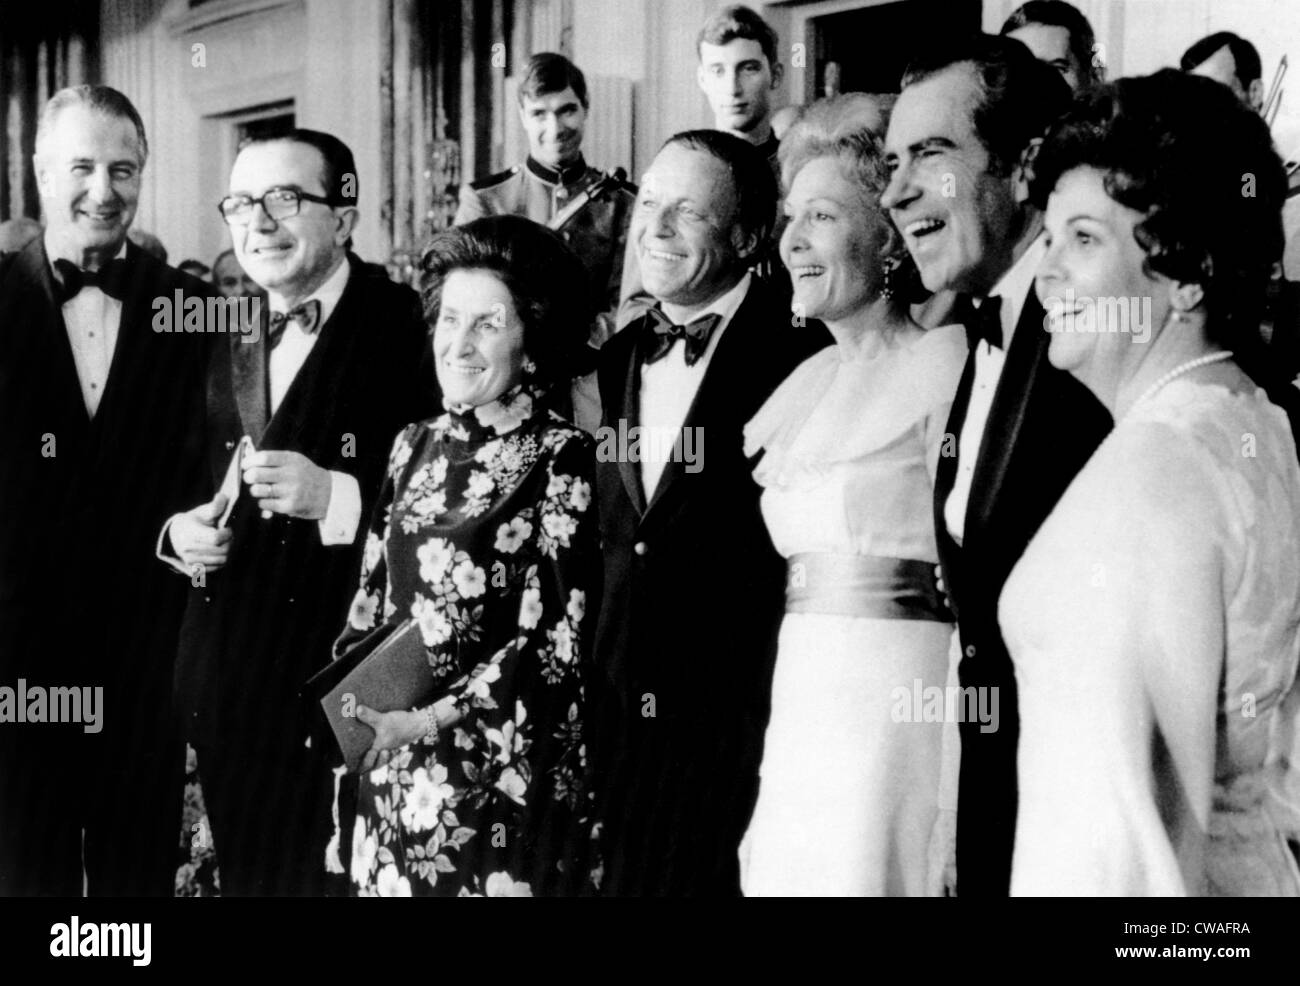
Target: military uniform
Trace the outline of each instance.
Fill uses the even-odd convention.
[[[580,158],[575,164],[557,171],[528,158],[524,164],[461,187],[456,226],[488,215],[520,215],[544,225],[604,174]],[[590,276],[592,314],[608,313],[611,318],[599,320],[612,329],[612,316],[618,305],[628,227],[635,198],[635,189],[629,185],[592,202],[560,232],[564,239],[584,263]],[[603,337],[592,341],[603,344]]]

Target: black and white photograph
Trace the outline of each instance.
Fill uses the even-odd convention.
[[[309,900],[371,896],[632,898],[955,897],[922,920],[1012,945],[1101,897],[1087,924],[1051,930],[1073,964],[1251,963],[1287,955],[1281,917],[1245,898],[1300,897],[1300,88],[1300,5],[1288,0],[5,0],[0,6],[0,897],[24,913],[30,933],[0,932],[5,953],[137,967],[196,963],[182,938],[201,921],[246,928],[317,912]],[[338,933],[387,925],[338,903]],[[273,898],[272,911],[178,899]],[[912,923],[900,905],[883,905],[880,921]]]

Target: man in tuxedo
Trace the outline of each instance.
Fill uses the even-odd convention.
[[[696,38],[697,84],[708,101],[716,129],[755,145],[768,163],[777,182],[777,197],[780,193],[779,141],[772,127],[772,96],[781,84],[784,68],[778,57],[778,36],[771,26],[751,8],[737,4],[720,9],[705,22]],[[643,283],[636,246],[629,240],[623,265],[617,324],[620,330],[639,319],[656,302]],[[781,211],[774,199],[775,221],[766,248],[751,259],[751,266],[789,299],[789,279],[779,262],[777,247],[780,233]]]
[[[712,130],[677,134],[664,145],[643,179],[630,233],[656,307],[605,345],[598,373],[603,408],[597,479],[604,551],[604,594],[594,646],[599,673],[595,686],[597,787],[603,803],[605,892],[616,895],[734,896],[739,893],[737,850],[754,803],[783,596],[784,564],[773,548],[758,508],[759,490],[742,447],[742,428],[789,372],[830,338],[821,327],[793,327],[787,306],[747,267],[770,233],[776,185],[762,155],[739,138]]]
[[[348,250],[357,219],[357,178],[351,150],[329,133],[298,130],[245,144],[232,167],[229,195],[220,203],[240,265],[267,294],[270,321],[257,343],[234,342],[213,354],[206,381],[206,467],[196,479],[198,505],[168,521],[159,552],[185,571],[203,570],[202,584],[191,590],[182,628],[176,678],[178,701],[197,756],[224,893],[232,895],[315,895],[334,889],[325,875],[325,855],[333,791],[326,751],[309,744],[313,712],[299,694],[304,682],[331,659],[331,644],[342,628],[359,576],[365,522],[378,495],[392,441],[405,424],[434,414],[439,403],[417,296],[361,264]],[[257,449],[244,460],[234,506],[218,490],[244,435]]]
[[[881,201],[904,237],[927,289],[961,291],[979,306],[971,329],[972,345],[948,424],[957,454],[941,457],[936,483],[935,512],[942,575],[958,621],[961,686],[995,690],[1000,703],[1000,728],[982,733],[979,722],[961,723],[962,755],[958,797],[956,849],[958,893],[971,896],[1008,894],[1017,800],[1016,749],[1019,729],[1014,672],[997,623],[997,601],[1007,575],[1046,516],[1111,426],[1109,415],[1083,385],[1048,363],[1043,311],[1033,289],[1033,275],[1043,254],[1041,213],[1029,203],[1026,175],[1030,151],[1048,123],[1065,110],[1070,94],[1061,76],[1015,40],[979,35],[934,47],[909,67],[887,131],[886,158],[893,177]]]
[[[78,86],[55,93],[39,117],[33,162],[47,227],[18,253],[0,255],[0,686],[29,697],[22,714],[0,707],[0,895],[165,896],[173,892],[179,822],[171,790],[183,764],[183,749],[169,730],[172,665],[185,585],[152,561],[158,526],[185,502],[184,469],[200,453],[188,426],[200,399],[207,335],[158,331],[155,301],[205,299],[212,289],[150,257],[128,241],[148,154],[144,124],[126,96],[106,86]],[[58,725],[54,706],[31,697],[55,689],[76,688],[80,702],[62,704]]]

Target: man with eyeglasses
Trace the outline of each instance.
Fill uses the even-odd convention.
[[[336,890],[324,871],[333,787],[325,751],[310,746],[311,711],[298,695],[306,679],[330,660],[331,643],[344,625],[362,555],[361,527],[379,492],[394,437],[407,424],[435,414],[440,405],[416,293],[371,272],[349,249],[358,218],[356,170],[351,152],[337,137],[308,129],[245,143],[231,168],[230,193],[220,204],[240,265],[266,293],[271,317],[255,344],[234,335],[214,353],[207,374],[205,436],[209,469],[196,478],[194,508],[170,519],[159,542],[159,555],[190,576],[193,583],[181,633],[176,678],[178,706],[197,756],[224,895],[318,895]],[[245,435],[256,449],[242,458],[236,502],[218,490]]]

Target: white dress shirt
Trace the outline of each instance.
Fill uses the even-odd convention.
[[[1001,298],[1000,318],[1003,346],[999,350],[982,339],[976,343],[974,376],[966,413],[958,439],[958,460],[954,485],[945,503],[944,511],[945,527],[959,546],[964,539],[964,525],[978,453],[1008,350],[1028,293],[1032,288],[1036,271],[1046,252],[1045,239],[1040,234],[992,289],[988,296]]]
[[[666,356],[655,362],[641,366],[639,417],[642,434],[640,465],[642,484],[647,502],[652,499],[671,452],[672,442],[658,439],[647,441],[648,436],[661,436],[680,431],[721,337],[744,300],[753,276],[747,272],[733,287],[696,312],[683,319],[683,324],[709,314],[718,314],[722,318],[711,335],[704,353],[692,366],[686,366],[686,340],[677,340]],[[652,454],[657,450],[664,454]]]
[[[86,286],[62,305],[62,313],[84,402],[89,416],[94,419],[108,380],[120,327],[122,302],[94,286]],[[47,238],[45,245],[52,266],[55,255]],[[128,248],[125,242],[114,259],[125,257]]]
[[[270,354],[268,367],[271,416],[275,414],[336,308],[349,280],[351,265],[346,258],[323,284],[300,303],[315,300],[320,303],[320,315],[315,332],[307,335],[296,320],[287,320],[281,338]],[[338,471],[330,471],[331,493],[326,515],[318,522],[322,545],[350,544],[355,540],[361,517],[361,499],[359,485],[354,476]],[[268,301],[271,313],[288,311],[283,299],[272,296]]]

